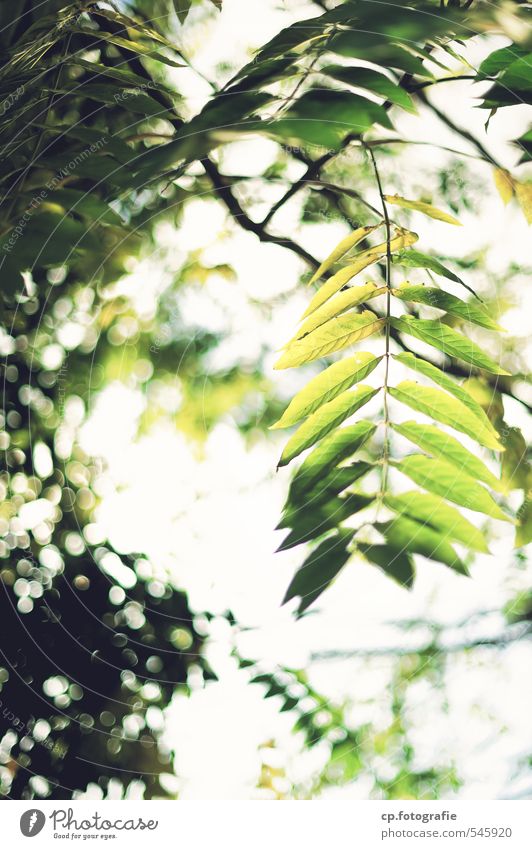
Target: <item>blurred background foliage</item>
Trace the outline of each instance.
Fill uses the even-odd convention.
[[[0,508],[2,658],[0,665],[0,782],[6,798],[70,798],[77,795],[141,797],[175,796],[173,751],[164,738],[165,710],[176,693],[188,694],[215,677],[208,660],[211,621],[222,617],[233,635],[233,664],[289,717],[301,750],[320,752],[308,778],[289,777],[275,740],[264,740],[257,791],[260,798],[307,798],[366,777],[369,795],[381,798],[440,798],[459,791],[460,772],[448,758],[426,765],[415,755],[407,693],[421,682],[445,698],[445,669],[456,654],[499,653],[530,635],[531,606],[525,554],[514,554],[512,592],[495,633],[471,637],[466,623],[451,649],[434,622],[401,622],[404,635],[431,632],[412,650],[409,645],[312,658],[308,670],[272,666],[244,650],[240,638],[247,628],[229,612],[198,611],[169,569],[139,552],[116,551],[93,517],[104,496],[102,459],[87,453],[79,437],[101,391],[117,382],[143,393],[146,401],[131,439],[147,434],[162,420],[172,422],[201,457],[206,439],[218,423],[230,420],[249,446],[260,444],[285,405],[287,388],[272,383],[270,323],[298,297],[299,281],[318,265],[306,225],[352,226],[366,221],[373,176],[356,138],[392,136],[398,92],[434,114],[460,139],[460,129],[427,100],[427,86],[449,73],[482,80],[482,73],[454,55],[467,39],[460,15],[467,6],[469,35],[494,32],[512,46],[512,62],[500,56],[487,106],[493,113],[506,106],[508,88],[529,104],[530,78],[526,63],[506,73],[530,49],[524,5],[446,4],[427,32],[427,15],[406,15],[398,2],[383,25],[379,10],[364,9],[377,36],[362,40],[348,22],[361,12],[357,3],[282,4],[288,21],[307,19],[273,39],[243,68],[220,59],[209,81],[194,61],[206,32],[217,24],[220,3],[112,2],[17,2],[0,5],[0,37],[6,58],[0,74],[2,325],[2,504]],[[511,376],[491,385],[477,381],[470,384],[493,422],[508,429],[511,456],[503,470],[522,505],[522,543],[530,538],[530,473],[521,428],[503,424],[506,401],[529,409],[524,379],[527,353],[520,338],[508,336],[503,357]],[[413,179],[415,196],[440,197],[453,212],[477,214],[484,203],[485,181],[500,164],[464,130],[462,141],[486,166],[483,179],[465,156],[431,168],[425,159]],[[379,698],[387,703],[385,722],[373,722],[370,697],[362,720],[357,699],[334,700],[313,681],[313,663],[369,664],[385,656],[390,679]],[[313,83],[324,49],[343,59],[361,56],[388,69],[389,86],[380,100],[334,97],[330,81]],[[294,255],[293,288],[238,292],[243,272],[221,248],[240,227],[258,239],[250,269],[268,261],[267,247]],[[505,268],[491,269],[487,247],[453,260],[503,323],[528,269],[510,258]],[[174,242],[191,210],[201,230],[199,202],[217,205],[219,226],[207,248]],[[262,168],[236,167],[231,144],[251,134],[266,139],[276,152]],[[405,193],[400,144],[385,144],[379,149],[389,191]],[[521,166],[510,176],[509,202],[527,208],[522,189],[530,152],[529,134],[520,135]],[[432,65],[426,43],[437,43],[456,70]],[[353,134],[333,123],[338,111],[360,129]],[[525,750],[515,770],[526,777],[529,767]],[[242,300],[247,333],[231,303]],[[409,42],[411,51],[390,44],[392,36]],[[441,3],[418,3],[420,10],[440,8]]]

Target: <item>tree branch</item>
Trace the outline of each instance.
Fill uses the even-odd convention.
[[[301,246],[291,239],[277,236],[268,232],[265,228],[263,223],[255,222],[249,217],[233,194],[230,185],[219,171],[213,161],[207,157],[201,161],[207,175],[216,191],[218,196],[238,224],[244,229],[257,235],[262,242],[271,243],[287,248],[307,262],[314,269],[319,266],[318,260],[309,253]]]

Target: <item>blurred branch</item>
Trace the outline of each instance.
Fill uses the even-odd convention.
[[[319,267],[319,262],[301,246],[291,239],[278,236],[270,233],[266,230],[263,222],[255,222],[248,216],[231,190],[231,185],[219,171],[213,161],[207,157],[201,161],[207,175],[216,191],[219,198],[224,204],[235,220],[242,228],[257,235],[262,242],[275,244],[288,249],[303,259],[314,268]]]
[[[480,140],[475,137],[472,133],[454,123],[454,121],[429,100],[423,91],[416,91],[418,99],[431,110],[439,119],[443,123],[453,132],[470,142],[481,154],[483,158],[490,162],[496,168],[503,168],[494,158]]]
[[[311,653],[310,662],[320,662],[332,660],[346,660],[355,658],[392,657],[410,656],[429,653],[443,655],[462,652],[479,648],[488,648],[503,649],[510,645],[523,640],[529,640],[532,636],[532,630],[528,622],[524,627],[520,626],[503,633],[495,637],[488,637],[466,640],[446,645],[436,640],[411,648],[393,646],[378,648],[343,650],[330,650]]]
[[[348,134],[337,151],[328,151],[316,160],[310,162],[305,173],[299,179],[295,181],[285,193],[271,208],[261,223],[264,228],[267,225],[279,209],[310,181],[318,177],[322,168],[337,156],[353,141],[357,138],[354,134]],[[304,157],[297,157],[304,161]]]

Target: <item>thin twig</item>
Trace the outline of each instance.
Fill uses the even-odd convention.
[[[388,401],[389,368],[390,358],[390,329],[391,307],[391,276],[392,272],[391,239],[391,225],[379,171],[372,148],[367,148],[374,172],[378,190],[381,202],[386,232],[386,262],[385,269],[386,303],[385,344],[385,369],[383,391],[384,429],[381,488],[380,497],[381,502],[386,492],[389,464],[390,447],[389,428],[390,422],[389,418]]]

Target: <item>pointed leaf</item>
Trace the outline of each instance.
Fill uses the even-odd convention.
[[[335,466],[352,456],[366,442],[376,429],[376,425],[368,421],[361,421],[354,425],[340,429],[330,435],[306,457],[295,475],[292,485],[303,490],[312,485]]]
[[[329,89],[324,97],[323,90],[310,89],[295,100],[287,111],[279,119],[262,122],[261,130],[277,138],[305,142],[311,145],[317,145],[334,150],[339,149],[345,137],[350,133],[362,134],[376,123],[384,127],[393,128],[387,112],[381,105],[348,91],[340,91]]]
[[[469,476],[443,460],[429,458],[423,455],[413,454],[404,458],[399,462],[393,462],[392,465],[412,479],[415,483],[433,493],[474,511],[478,511],[497,519],[504,521],[513,522],[511,518],[502,511],[484,487],[476,482]]]
[[[404,283],[398,288],[392,288],[392,295],[406,301],[424,304],[434,308],[439,309],[468,321],[492,330],[500,331],[502,328],[495,322],[484,308],[475,303],[468,303],[457,297],[438,288],[419,285],[411,285]]]
[[[340,394],[356,383],[366,378],[376,367],[381,361],[383,357],[377,357],[370,353],[360,352],[353,356],[335,363],[330,366],[314,378],[294,397],[278,422],[272,426],[272,430],[291,426]]]
[[[297,596],[301,598],[298,610],[300,614],[312,604],[331,583],[348,560],[350,556],[347,547],[354,534],[353,530],[339,529],[336,533],[322,542],[309,556],[296,573],[289,586],[283,600],[283,604]]]
[[[472,367],[483,369],[494,374],[506,375],[510,374],[490,358],[471,340],[452,328],[437,320],[420,319],[410,316],[404,316],[400,318],[391,318],[391,324],[397,330],[413,336],[443,352],[448,356],[462,360]]]
[[[516,530],[515,547],[520,548],[532,542],[532,498],[526,497],[518,512],[518,518],[519,522]]]
[[[316,292],[303,316],[305,318],[341,289],[357,274],[387,254],[387,243],[385,242],[361,252],[355,256],[352,263],[335,274]],[[390,252],[401,250],[416,242],[418,238],[416,234],[409,231],[400,231],[390,241]]]
[[[358,548],[370,562],[382,569],[385,573],[396,580],[401,586],[412,587],[415,575],[414,566],[412,559],[408,553],[403,550],[398,549],[390,545],[375,545],[364,543],[358,543]]]
[[[351,486],[373,468],[371,464],[360,461],[344,467],[336,467],[326,474],[321,476],[317,482],[310,487],[304,488],[295,478],[291,483],[283,516],[277,528],[290,527],[293,520],[301,512],[313,507],[338,495]]]
[[[334,498],[317,508],[298,511],[298,516],[289,525],[292,529],[276,551],[283,551],[317,538],[338,525],[343,521],[364,509],[373,501],[375,497],[356,493],[349,495],[345,498]]]
[[[458,510],[447,503],[442,497],[429,493],[412,490],[398,495],[385,495],[384,502],[389,508],[400,514],[405,514],[420,522],[426,523],[432,527],[442,536],[461,543],[467,547],[486,554],[488,550],[483,534],[470,522],[461,515]]]
[[[302,452],[313,445],[337,427],[375,396],[381,390],[362,384],[353,391],[347,391],[321,407],[315,412],[300,426],[289,440],[283,451],[278,465],[283,467]]]
[[[503,169],[495,169],[493,173],[495,185],[499,194],[505,205],[512,199],[514,191],[514,182],[509,172]]]
[[[516,489],[522,489],[527,490],[530,484],[531,478],[531,469],[527,457],[528,447],[521,431],[515,427],[510,427],[503,424],[505,432],[504,439],[505,451],[502,458],[501,476],[503,490],[510,491]]]
[[[309,282],[311,284],[320,278],[329,268],[349,251],[376,229],[382,225],[380,224],[373,226],[365,226],[356,229],[341,241],[318,268]]]
[[[402,381],[397,387],[390,387],[389,392],[391,396],[414,409],[468,435],[477,442],[494,450],[503,450],[503,447],[497,438],[489,431],[483,430],[478,421],[459,401],[441,390],[419,384],[414,381]]]
[[[393,357],[404,365],[430,379],[442,387],[453,395],[467,407],[480,421],[483,430],[489,431],[496,440],[500,437],[488,418],[484,410],[480,405],[463,386],[457,383],[455,379],[448,375],[441,369],[434,365],[410,352],[405,352],[394,356]]]
[[[385,200],[389,203],[397,205],[409,209],[420,212],[434,219],[442,221],[454,225],[461,226],[461,223],[455,218],[449,214],[438,209],[427,203],[406,199],[396,194],[397,195],[385,195]]]
[[[385,319],[379,319],[370,310],[362,313],[351,313],[347,315],[332,319],[305,336],[303,339],[292,342],[273,367],[276,369],[283,369],[301,365],[342,349],[377,332],[384,324]]]
[[[392,424],[394,430],[433,456],[445,460],[470,475],[475,479],[483,482],[499,492],[502,488],[501,483],[484,464],[474,455],[461,445],[458,440],[433,425],[424,425],[412,421],[399,424]]]
[[[412,268],[425,268],[437,274],[462,285],[465,285],[462,279],[444,266],[438,259],[434,257],[415,250],[405,250],[392,260],[396,264]]]
[[[415,104],[409,94],[399,85],[388,77],[384,72],[368,68],[340,65],[330,65],[319,71],[348,85],[368,90],[381,96],[393,104],[399,106],[412,113],[416,112]]]
[[[519,203],[524,214],[528,224],[532,224],[532,183],[521,183],[515,180],[514,187],[516,196]]]
[[[369,282],[360,286],[352,287],[346,289],[327,301],[315,310],[312,313],[303,323],[289,343],[301,338],[330,319],[345,312],[353,307],[380,295],[386,292],[386,287],[377,287],[375,283]]]
[[[375,525],[376,529],[385,537],[387,542],[395,548],[410,553],[416,553],[443,563],[466,575],[466,568],[451,545],[436,531],[428,525],[420,523],[411,518],[403,516],[393,520]]]

